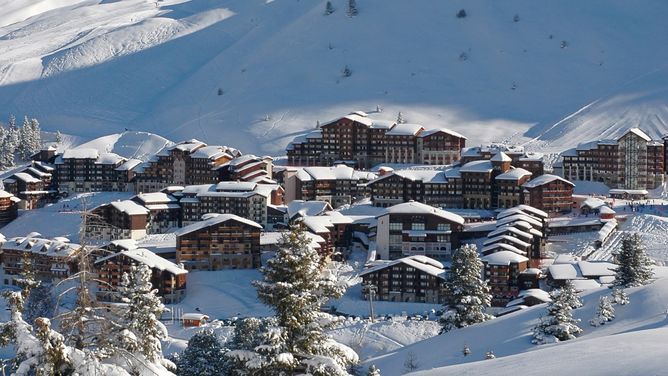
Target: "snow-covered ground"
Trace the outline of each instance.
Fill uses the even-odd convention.
[[[574,310],[574,316],[582,320],[580,326],[584,330],[580,338],[555,344],[538,346],[531,343],[531,331],[545,312],[545,305],[536,306],[467,328],[455,330],[400,349],[367,361],[365,365],[376,364],[381,370],[383,375],[400,375],[405,373],[404,362],[411,353],[415,355],[419,370],[432,370],[419,374],[426,375],[513,375],[519,373],[533,375],[611,375],[659,375],[665,373],[665,358],[668,353],[665,343],[665,336],[668,332],[667,308],[668,296],[668,279],[662,278],[649,285],[629,290],[630,305],[616,306],[616,317],[612,322],[597,328],[588,325],[588,320],[593,317],[601,295],[611,294],[608,288],[592,290],[584,294],[584,307]],[[484,360],[486,351],[493,351],[497,360]],[[466,357],[461,353],[465,344],[470,348],[472,354]]]
[[[150,131],[174,140],[196,137],[211,143],[229,144],[248,152],[278,154],[295,134],[354,109],[372,111],[380,104],[384,112],[373,115],[392,120],[400,110],[408,121],[450,127],[467,135],[472,143],[541,137],[536,147],[563,148],[594,137],[618,134],[620,127],[646,125],[651,134],[666,130],[666,47],[668,2],[657,0],[630,1],[618,0],[566,0],[547,4],[524,0],[510,0],[500,3],[485,1],[437,1],[367,0],[359,3],[359,16],[347,17],[345,0],[332,0],[336,13],[324,17],[325,1],[257,0],[135,0],[113,1],[89,0],[0,0],[0,119],[11,113],[38,117],[45,129],[91,138],[128,129]],[[346,64],[353,73],[349,78],[340,74]],[[464,7],[467,18],[454,17]]]

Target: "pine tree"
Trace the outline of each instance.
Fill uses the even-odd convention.
[[[225,358],[225,351],[219,339],[212,330],[202,330],[191,337],[186,348],[178,358],[176,363],[177,367],[177,375],[182,376],[214,376],[227,374]]]
[[[641,237],[637,232],[626,236],[622,240],[622,244],[621,251],[615,255],[615,262],[619,265],[616,272],[615,282],[613,283],[613,287],[621,287],[625,288],[641,286],[647,284],[653,275],[652,267],[654,263],[645,252]]]
[[[367,376],[381,376],[381,372],[380,371],[376,366],[372,364],[368,369]]]
[[[446,311],[440,320],[443,327],[442,333],[457,328],[461,328],[491,319],[491,315],[485,313],[486,308],[491,307],[491,297],[487,283],[481,279],[483,266],[479,258],[475,245],[466,244],[454,253],[450,272],[445,287],[445,293],[447,297]]]
[[[328,272],[328,267],[313,247],[298,223],[282,238],[282,244],[276,254],[262,270],[264,280],[254,282],[260,300],[272,308],[276,316],[276,324],[262,332],[263,344],[250,350],[231,350],[229,356],[237,361],[243,362],[239,369],[252,369],[280,375],[279,371],[309,373],[315,376],[330,375],[334,376],[349,375],[345,368],[358,361],[357,356],[350,348],[335,341],[323,332],[335,322],[331,316],[319,310],[331,298],[340,298],[349,285],[336,279],[335,274]]]
[[[594,318],[590,320],[590,324],[595,327],[603,325],[607,322],[612,321],[615,317],[615,310],[611,302],[607,296],[601,296],[599,299],[599,303],[596,314]]]
[[[485,359],[495,359],[496,357],[492,350],[490,350],[485,353]]]
[[[56,132],[55,141],[57,144],[61,144],[63,140],[61,132],[59,130]]]
[[[21,127],[18,131],[18,138],[17,151],[19,159],[24,161],[29,159],[30,153],[30,144],[32,136],[32,131],[29,119],[25,116]]]
[[[32,289],[25,302],[24,315],[25,321],[32,325],[38,317],[43,317],[48,318],[52,317],[54,310],[54,299],[51,292],[51,287],[40,283],[39,285]]]
[[[625,292],[623,288],[619,287],[613,288],[612,299],[615,304],[625,305],[629,303],[630,301],[628,296]]]
[[[157,290],[153,288],[151,281],[152,270],[144,263],[137,266],[132,266],[129,273],[123,274],[118,290],[122,302],[127,304],[127,308],[123,312],[120,323],[127,332],[122,332],[126,344],[125,348],[132,353],[140,353],[151,362],[160,363],[162,356],[161,340],[167,338],[167,328],[158,320],[164,310],[164,306],[157,295]]]
[[[571,282],[567,282],[563,289],[554,291],[550,294],[552,299],[547,308],[548,316],[541,319],[539,324],[534,329],[533,338],[532,343],[539,344],[549,343],[573,339],[583,330],[576,325],[580,320],[572,318],[573,305],[582,304],[580,299],[572,297],[574,289]]]
[[[326,9],[325,10],[324,15],[329,15],[335,12],[335,10],[331,2],[332,1],[327,1],[326,5]]]
[[[397,124],[401,124],[405,123],[402,112],[400,111],[397,116],[396,122]]]
[[[348,3],[348,16],[351,17],[357,16],[359,12],[357,8],[356,0],[349,0]]]
[[[462,350],[462,352],[465,357],[471,354],[471,351],[469,347],[465,344]]]
[[[28,159],[33,155],[40,151],[42,146],[41,134],[41,130],[40,125],[37,119],[33,118],[30,121],[30,128],[31,138],[29,142],[29,155],[25,158]]]
[[[342,71],[342,76],[345,77],[350,77],[352,75],[352,71],[347,64]]]

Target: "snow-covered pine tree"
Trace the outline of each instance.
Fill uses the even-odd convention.
[[[30,155],[30,145],[32,137],[32,129],[28,117],[24,115],[24,119],[22,125],[18,131],[18,138],[17,151],[19,159],[23,161],[29,159]]]
[[[177,376],[214,376],[227,374],[225,356],[225,351],[219,339],[212,330],[205,329],[195,334],[189,339],[187,347],[178,358],[177,363]]]
[[[119,342],[120,346],[137,357],[142,356],[147,362],[159,367],[170,367],[174,366],[164,359],[162,353],[161,340],[167,338],[167,328],[158,320],[164,310],[164,306],[157,295],[157,290],[153,288],[151,281],[152,271],[147,265],[141,264],[137,266],[133,265],[128,273],[123,273],[118,289],[120,301],[127,304],[125,308],[121,310],[121,316],[117,324],[121,326]],[[146,365],[141,363],[134,366],[140,368]]]
[[[359,13],[356,2],[356,0],[349,0],[348,3],[348,16],[351,17],[357,16]]]
[[[471,351],[467,344],[465,344],[462,350],[462,352],[465,357],[471,354]]]
[[[324,15],[329,15],[335,12],[335,10],[331,2],[332,1],[327,1],[326,4]]]
[[[491,296],[486,282],[482,280],[483,265],[479,258],[475,245],[467,244],[455,251],[450,272],[445,287],[445,291],[447,302],[445,306],[446,311],[440,321],[443,327],[441,333],[449,331],[455,328],[461,328],[494,318],[484,311],[491,306]]]
[[[628,296],[625,292],[623,288],[619,287],[615,287],[613,290],[612,295],[612,299],[615,304],[625,305],[629,303],[630,301]]]
[[[54,299],[51,292],[51,287],[40,283],[39,285],[32,289],[26,300],[24,310],[24,317],[25,321],[32,325],[38,317],[52,318],[54,310]]]
[[[653,275],[652,267],[654,263],[647,255],[644,248],[641,237],[637,232],[626,236],[622,240],[622,244],[620,252],[615,255],[615,262],[619,265],[616,272],[615,281],[612,287],[621,287],[625,288],[641,286],[647,284]]]
[[[346,367],[357,362],[358,358],[352,349],[335,341],[323,332],[335,322],[332,316],[319,310],[330,298],[341,298],[350,282],[337,280],[335,273],[328,273],[326,263],[310,245],[310,241],[305,235],[302,226],[298,222],[283,237],[281,245],[274,258],[270,259],[262,270],[263,280],[254,282],[260,300],[272,308],[276,316],[276,325],[266,332],[264,341],[269,342],[259,348],[272,347],[277,355],[263,364],[265,370],[270,371],[277,366],[293,370],[289,372],[309,373],[315,376],[349,376]],[[245,367],[252,368],[257,364],[259,353],[257,348],[246,351],[231,351],[230,355],[238,360],[246,360]]]
[[[41,131],[40,124],[36,118],[32,118],[30,121],[30,128],[31,138],[28,144],[29,154],[26,159],[29,159],[33,155],[40,151],[42,146]]]
[[[583,302],[581,298],[577,293],[573,284],[571,281],[567,281],[562,288],[557,290],[553,291],[551,295],[559,294],[561,299],[569,305],[573,309],[579,308],[583,306]]]
[[[56,130],[55,141],[58,144],[62,143],[63,140],[61,132],[58,130],[57,132]]]
[[[596,315],[590,321],[590,325],[597,327],[611,321],[615,318],[615,310],[611,302],[607,296],[601,296],[599,299],[599,304],[597,308]]]
[[[496,357],[492,350],[490,350],[485,353],[485,359],[495,359]]]
[[[562,290],[555,290],[550,293],[552,300],[547,306],[548,316],[540,319],[542,320],[534,329],[533,338],[532,343],[537,344],[549,343],[573,339],[583,330],[576,325],[580,320],[572,318],[573,305],[577,305],[576,301],[582,304],[579,298],[574,299],[570,291],[574,291],[572,284],[568,281],[566,285]]]
[[[381,374],[380,369],[379,369],[374,365],[372,364],[368,369],[367,376],[381,376]]]
[[[16,119],[13,114],[10,117],[8,127],[8,151],[11,151],[12,154],[16,154],[19,144],[20,134],[20,130],[16,123]]]

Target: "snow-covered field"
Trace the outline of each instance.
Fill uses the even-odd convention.
[[[154,132],[175,141],[195,137],[214,143],[228,144],[248,152],[278,154],[294,135],[351,110],[373,111],[379,104],[385,111],[373,115],[392,120],[400,110],[408,121],[450,127],[467,135],[472,143],[540,138],[535,147],[560,149],[594,137],[616,135],[620,127],[644,125],[651,134],[666,132],[666,47],[668,2],[657,0],[566,0],[548,4],[526,0],[490,1],[437,1],[367,0],[358,3],[359,16],[347,17],[345,0],[334,0],[335,14],[323,16],[325,1],[261,0],[120,0],[0,0],[0,119],[11,113],[38,117],[45,128],[91,138],[128,129]],[[349,78],[340,73],[346,65],[353,72]],[[454,17],[462,7],[468,13],[466,18]]]

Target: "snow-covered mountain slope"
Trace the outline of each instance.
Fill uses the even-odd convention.
[[[170,146],[174,143],[158,135],[146,132],[132,131],[125,131],[125,132],[103,136],[85,143],[77,146],[79,148],[92,148],[97,150],[101,153],[108,152],[112,152],[125,157],[139,159],[145,161],[166,146]]]
[[[529,375],[571,375],[576,374],[599,375],[613,374],[634,375],[665,374],[665,358],[668,352],[665,346],[665,336],[668,332],[668,321],[666,312],[668,297],[668,278],[660,278],[650,285],[628,290],[631,303],[623,306],[616,305],[616,318],[602,327],[592,327],[587,323],[593,317],[601,295],[610,294],[610,289],[604,288],[590,291],[583,296],[584,306],[573,311],[575,317],[581,319],[580,327],[584,330],[581,336],[577,339],[550,345],[531,345],[532,328],[539,322],[539,317],[545,314],[545,305],[536,306],[480,324],[457,330],[419,342],[382,356],[368,360],[367,364],[376,364],[385,375],[400,375],[404,373],[404,363],[409,354],[414,354],[422,375],[515,375],[519,372]],[[497,360],[485,360],[486,351],[493,351]],[[466,357],[461,352],[466,344],[470,349],[472,354]],[[612,371],[608,362],[616,363],[617,371]],[[659,268],[664,275],[665,268]]]
[[[613,94],[594,101],[568,117],[544,130],[534,127],[527,134],[533,136],[553,150],[561,150],[576,146],[578,142],[602,139],[617,138],[630,128],[639,127],[655,139],[661,139],[668,131],[668,66],[629,82]]]
[[[125,0],[121,1],[101,0],[0,0],[0,9],[13,9],[0,21],[0,69],[0,108],[5,112],[36,115],[48,130],[60,129],[66,133],[95,137],[129,128],[154,132],[174,140],[196,137],[212,142],[233,145],[247,152],[279,153],[293,135],[353,109],[372,110],[379,103],[384,109],[381,117],[392,118],[401,110],[408,121],[451,127],[466,134],[472,144],[520,135],[535,125],[532,139],[571,112],[601,98],[613,97],[624,84],[661,67],[668,58],[666,47],[668,3],[660,0],[607,0],[543,2],[515,0],[501,2],[424,0],[417,3],[399,0],[358,0],[359,15],[350,19],[346,14],[347,0],[332,0],[336,13],[323,16],[325,1],[263,0]],[[346,65],[353,71],[351,77],[342,77],[341,71]],[[43,5],[35,8],[21,7],[16,3]],[[464,7],[467,18],[454,17]],[[640,98],[633,105],[644,105]]]

